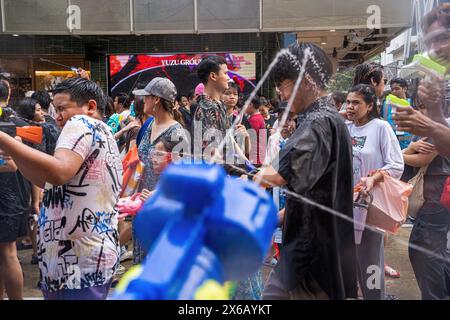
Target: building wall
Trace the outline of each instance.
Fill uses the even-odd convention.
[[[91,63],[92,80],[101,82],[102,89],[106,90],[107,80],[106,54],[147,53],[207,52],[240,51],[258,52],[262,54],[257,56],[257,78],[261,78],[261,69],[265,71],[280,46],[277,33],[244,33],[242,34],[216,34],[186,35],[149,35],[135,36],[131,35],[121,36],[24,36],[16,37],[4,35],[0,37],[0,55],[84,55]],[[263,85],[263,91],[266,95],[271,87],[270,80]]]

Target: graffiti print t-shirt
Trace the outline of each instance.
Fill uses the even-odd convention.
[[[78,115],[73,117],[66,123],[57,142],[56,149],[68,149],[74,151],[85,160],[76,175],[68,182],[62,186],[54,186],[48,183],[45,186],[43,205],[38,222],[38,246],[39,266],[41,273],[41,289],[51,291],[70,289],[79,289],[106,284],[111,280],[118,265],[119,254],[117,224],[117,213],[114,208],[118,198],[121,186],[122,167],[116,142],[107,126],[102,122],[83,115]]]

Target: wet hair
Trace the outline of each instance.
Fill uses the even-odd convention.
[[[197,73],[198,77],[203,84],[206,85],[208,81],[211,72],[217,73],[221,70],[221,65],[227,64],[225,58],[220,56],[215,55],[213,56],[208,56],[202,59],[197,68]]]
[[[437,22],[445,28],[450,28],[450,3],[443,3],[436,8],[429,12],[424,18],[422,24],[422,30],[426,33],[433,23]]]
[[[31,96],[31,98],[37,100],[42,108],[43,109],[47,111],[49,107],[51,102],[51,98],[48,92],[46,91],[35,91]]]
[[[39,102],[37,100],[30,98],[24,98],[20,100],[19,101],[15,106],[15,110],[18,116],[27,120],[32,121],[34,118],[36,110],[36,106]]]
[[[284,80],[289,80],[296,81],[300,73],[300,68],[303,62],[305,56],[306,50],[310,50],[313,56],[309,58],[305,66],[305,76],[308,75],[319,89],[326,89],[333,71],[332,64],[326,53],[318,46],[312,43],[296,42],[288,48],[290,54],[287,53],[280,56],[280,58],[274,67],[271,74],[271,78],[278,87]]]
[[[60,94],[70,94],[70,100],[76,102],[79,107],[80,107],[89,102],[89,100],[95,100],[97,103],[97,108],[101,114],[105,114],[104,113],[106,106],[106,97],[103,93],[101,89],[95,82],[82,78],[70,78],[58,84],[53,91],[53,95]]]
[[[4,80],[0,80],[0,101],[5,103],[8,98],[9,92],[9,88],[8,83]]]
[[[369,114],[369,118],[372,119],[376,118],[380,118],[377,107],[377,98],[374,87],[373,86],[365,84],[359,84],[354,86],[348,91],[349,95],[351,93],[356,93],[360,95],[363,99],[366,104],[372,104],[372,108]]]
[[[395,78],[390,81],[390,84],[391,88],[393,84],[397,84],[401,87],[405,89],[409,88],[408,87],[408,84],[406,80],[402,78]]]
[[[118,103],[123,105],[124,109],[129,109],[131,104],[131,100],[132,100],[130,96],[127,93],[121,92],[114,96],[114,101],[117,97]]]
[[[356,66],[355,71],[355,75],[353,81],[353,86],[360,84],[372,85],[372,80],[378,85],[380,84],[383,77],[383,67],[376,63],[371,62],[369,63],[364,63]]]

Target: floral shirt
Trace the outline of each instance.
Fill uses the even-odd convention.
[[[117,224],[117,213],[115,209],[121,187],[122,167],[117,146],[110,131],[104,123],[83,115],[78,115],[71,118],[64,127],[56,145],[56,149],[68,149],[77,153],[84,161],[76,175],[68,182],[61,186],[55,186],[46,182],[43,201],[43,205],[38,222],[38,250],[39,266],[41,274],[41,289],[48,291],[54,291],[68,289],[80,289],[107,284],[115,274],[119,261],[119,252]]]
[[[211,149],[216,149],[225,137],[226,137],[227,131],[231,126],[230,119],[227,115],[226,108],[222,102],[213,99],[204,94],[197,98],[198,106],[194,114],[191,133],[194,144],[193,149],[193,153],[196,159],[200,159],[207,160],[210,156]],[[226,142],[222,151],[223,156],[225,161],[233,160],[235,153],[233,141],[233,137],[229,137]]]

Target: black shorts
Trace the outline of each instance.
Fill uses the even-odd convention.
[[[27,228],[29,216],[28,213],[18,215],[10,216],[0,216],[0,243],[6,243],[15,242],[18,238],[23,237],[27,235]]]

